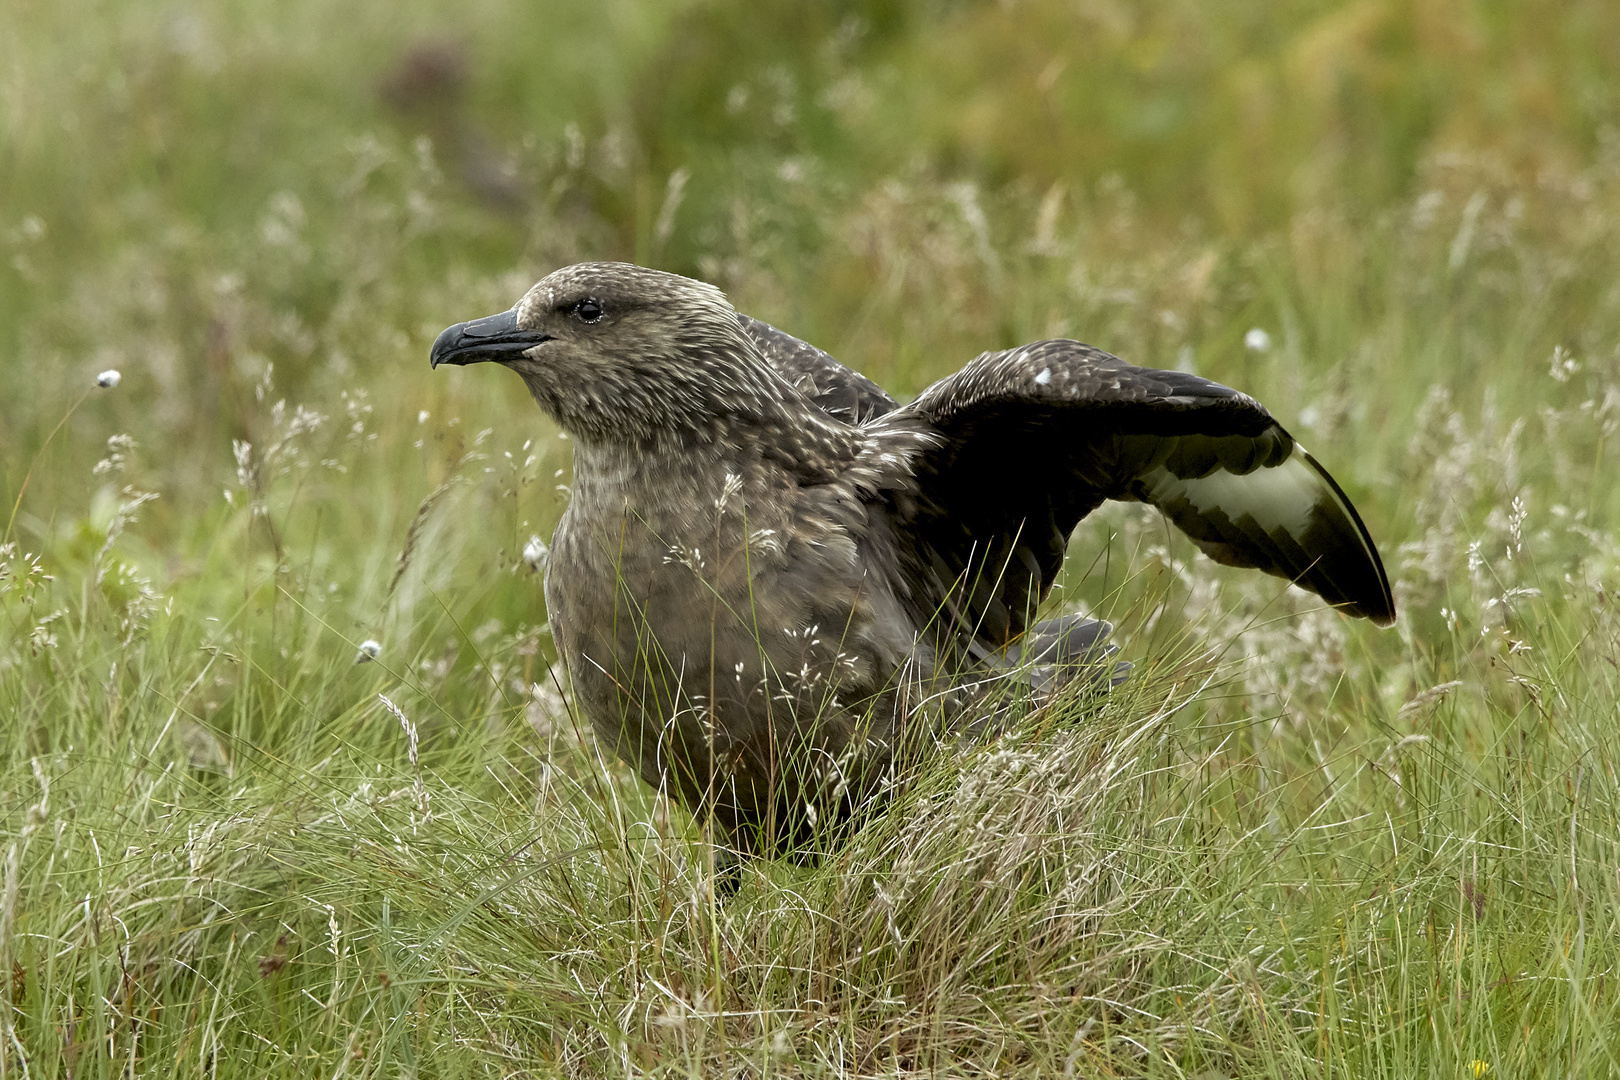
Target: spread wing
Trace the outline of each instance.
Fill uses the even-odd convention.
[[[739,314],[738,318],[744,330],[756,343],[767,362],[829,414],[846,423],[856,425],[885,414],[896,408],[897,403],[877,384],[842,364],[828,354],[761,321]]]
[[[1140,500],[1158,507],[1210,557],[1229,565],[1259,569],[1292,580],[1345,612],[1388,626],[1395,618],[1393,598],[1378,552],[1353,506],[1327,472],[1252,397],[1185,373],[1139,368],[1076,341],[1044,341],[981,357],[878,423],[918,425],[941,437],[915,464],[914,489],[893,492],[906,575],[917,585],[913,602],[932,604],[924,619],[943,611],[974,653],[1001,648],[1024,630],[1062,565],[1069,536],[1078,521],[1106,499]]]

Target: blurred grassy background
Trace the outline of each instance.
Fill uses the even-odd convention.
[[[1607,975],[1617,956],[1616,424],[1620,424],[1620,4],[1486,0],[671,2],[264,4],[9,0],[0,15],[0,511],[15,520],[0,552],[0,843],[8,847],[0,930],[8,1017],[0,1068],[96,1075],[132,1068],[426,1075],[921,1071],[1403,1075],[1615,1071],[1620,1020]],[[1066,592],[1116,617],[1139,676],[1084,740],[981,753],[821,871],[765,868],[724,911],[693,886],[691,830],[573,734],[549,680],[541,589],[520,554],[563,507],[569,451],[513,380],[491,369],[430,373],[426,348],[444,324],[503,309],[550,268],[583,258],[632,260],[716,281],[738,304],[908,395],[987,348],[1071,335],[1146,365],[1189,368],[1256,394],[1322,458],[1362,509],[1397,583],[1401,628],[1381,635],[1203,560],[1134,509],[1112,508],[1081,527]],[[1225,665],[1203,694],[1187,681],[1213,649]],[[411,747],[378,692],[416,719]],[[383,643],[376,665],[350,663],[364,638]],[[1000,820],[1005,834],[969,837],[961,823]],[[1032,806],[1067,808],[1056,831]]]
[[[1325,290],[1363,326],[1385,314],[1387,237],[1409,233],[1416,199],[1449,244],[1472,197],[1476,245],[1451,310],[1536,356],[1560,342],[1587,354],[1599,343],[1570,338],[1606,296],[1612,233],[1603,215],[1583,214],[1613,181],[1620,12],[1598,0],[1542,6],[1457,0],[1205,4],[1027,3],[472,4],[450,20],[432,6],[32,3],[9,4],[4,49],[4,235],[8,257],[0,274],[6,492],[88,369],[122,363],[132,378],[114,405],[162,426],[171,465],[218,456],[224,436],[249,430],[242,401],[269,361],[294,397],[312,380],[364,382],[388,356],[417,398],[446,392],[412,363],[437,326],[504,299],[554,264],[583,257],[632,259],[717,280],[739,300],[908,391],[983,348],[1055,329],[1050,323],[1146,363],[1168,364],[1190,342],[1220,371],[1240,362],[1234,336],[1211,334],[1223,320],[1280,326],[1284,306]],[[1505,227],[1572,246],[1544,284],[1566,325],[1510,328],[1489,282],[1520,268],[1502,254]],[[1298,357],[1312,372],[1332,369],[1357,342],[1304,319]],[[85,416],[60,452],[96,453],[98,421]]]

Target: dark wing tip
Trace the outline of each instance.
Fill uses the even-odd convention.
[[[1158,507],[1210,557],[1223,564],[1258,569],[1285,578],[1314,593],[1342,612],[1386,627],[1395,621],[1395,606],[1387,575],[1374,543],[1354,507],[1330,475],[1296,442],[1284,461],[1240,473],[1223,468],[1180,476],[1163,464],[1155,464],[1136,489],[1136,496]],[[1190,437],[1194,443],[1211,440]]]
[[[1372,571],[1371,580],[1364,580],[1358,596],[1340,607],[1348,614],[1366,618],[1381,628],[1392,627],[1397,620],[1397,612],[1390,583],[1377,547],[1354,505],[1329,472],[1301,446],[1296,451],[1310,466],[1334,498],[1338,510],[1343,514],[1349,529],[1359,541],[1364,553],[1366,567]]]

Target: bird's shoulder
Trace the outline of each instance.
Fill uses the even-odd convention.
[[[818,408],[842,422],[856,425],[887,413],[897,407],[897,402],[876,383],[841,363],[828,353],[769,324],[739,313],[738,320],[743,330],[759,350],[765,361]]]
[[[855,451],[831,482],[813,491],[813,502],[819,505],[831,501],[843,506],[863,507],[880,498],[886,499],[914,488],[918,463],[943,442],[942,436],[919,418],[894,412],[864,424],[858,430]]]

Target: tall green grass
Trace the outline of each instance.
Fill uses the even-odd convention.
[[[1620,907],[1616,426],[1620,419],[1620,185],[1613,128],[1615,15],[1607,4],[1054,5],[470,5],[452,26],[431,8],[112,4],[15,2],[0,40],[0,515],[16,515],[0,548],[0,1070],[12,1075],[1609,1075],[1620,1052],[1613,978]],[[499,371],[428,372],[425,348],[442,324],[504,308],[546,269],[580,257],[634,258],[715,280],[748,309],[909,394],[986,348],[1068,334],[1147,364],[1188,367],[1256,394],[1337,475],[1380,541],[1403,614],[1394,632],[1349,623],[1278,583],[1216,568],[1139,507],[1112,506],[1081,525],[1058,600],[1113,618],[1136,672],[1107,700],[1036,711],[994,742],[957,748],[819,865],[756,864],[720,899],[703,830],[603,754],[567,703],[526,542],[548,535],[566,499],[568,444]]]

